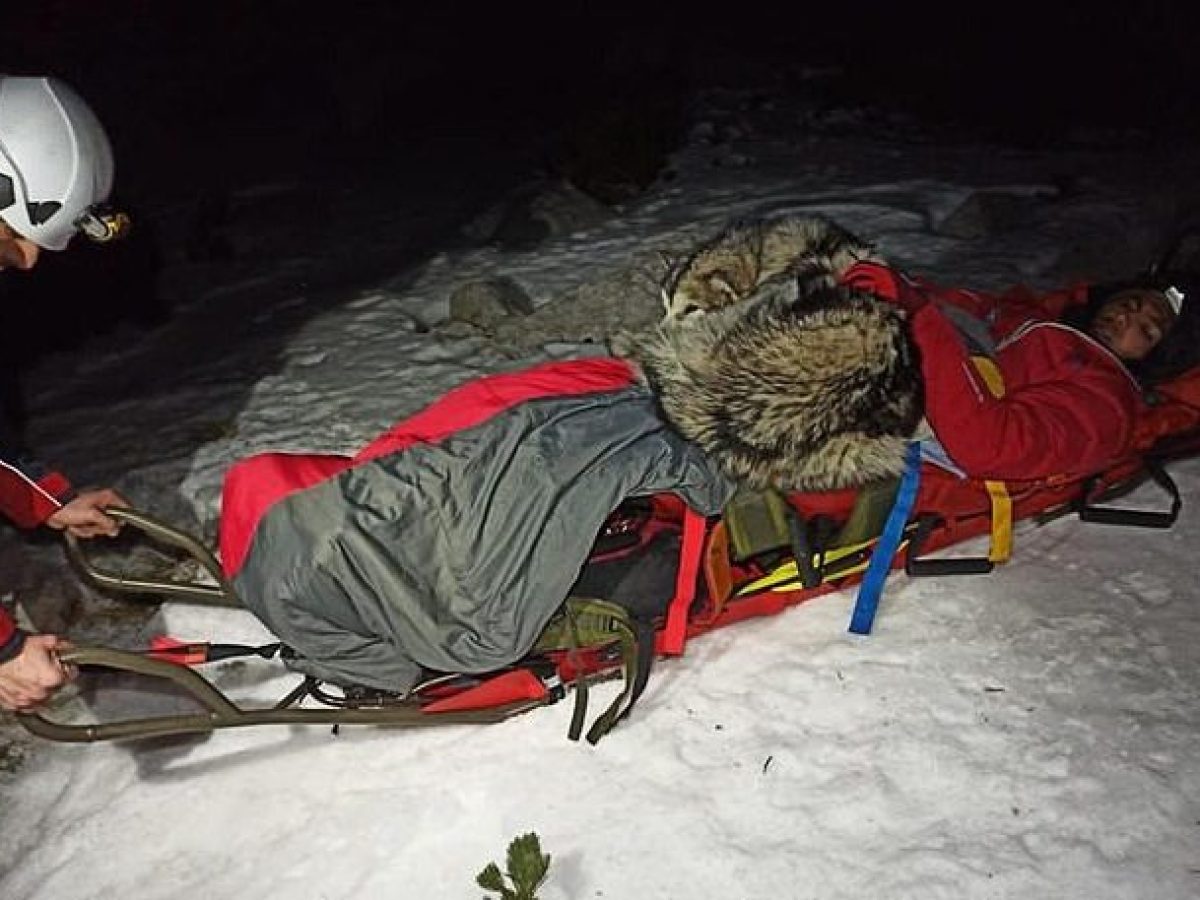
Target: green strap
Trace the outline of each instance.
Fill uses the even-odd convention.
[[[588,677],[579,663],[579,652],[580,644],[577,624],[569,605],[564,612],[566,623],[566,630],[570,645],[568,657],[576,667],[577,672],[575,682],[575,700],[567,737],[572,741],[577,741],[582,733],[587,711],[589,684]]]
[[[593,724],[587,735],[588,742],[594,745],[620,721],[627,716],[645,689],[654,657],[654,627],[648,623],[627,620],[615,622],[621,631],[620,639],[625,679],[625,687],[621,693]]]
[[[609,707],[596,718],[586,735],[588,742],[594,744],[628,713],[646,686],[655,651],[655,630],[653,624],[633,619],[624,607],[610,601],[591,598],[568,598],[560,614],[554,618],[544,631],[535,648],[539,652],[566,648],[570,658],[582,649],[599,647],[615,643],[620,647],[624,685],[622,691]],[[589,678],[576,663],[577,675],[575,681],[576,701],[568,733],[569,740],[578,740],[582,733],[587,710]]]

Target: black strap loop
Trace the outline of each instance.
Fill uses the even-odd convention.
[[[825,555],[829,543],[835,532],[834,522],[826,516],[816,516],[810,521],[789,504],[786,508],[790,545],[802,586],[806,589],[817,588],[824,581]]]
[[[935,528],[944,522],[943,518],[935,514],[923,513],[918,516],[916,533],[909,540],[905,557],[905,573],[911,577],[923,577],[990,573],[994,568],[994,563],[985,557],[966,557],[935,559],[923,559],[919,558],[926,542]]]
[[[1126,508],[1096,506],[1090,498],[1097,482],[1095,477],[1086,483],[1077,511],[1081,521],[1098,524],[1135,527],[1165,529],[1173,526],[1182,508],[1182,498],[1177,486],[1160,462],[1152,458],[1145,458],[1144,463],[1145,472],[1171,497],[1171,508],[1166,511],[1135,510]]]

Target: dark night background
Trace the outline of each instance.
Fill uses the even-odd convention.
[[[124,247],[45,254],[36,276],[5,275],[5,365],[17,369],[125,320],[149,329],[169,317],[173,298],[157,279],[163,258],[181,252],[220,255],[220,247],[177,247],[178,241],[204,242],[205,219],[222,216],[222,198],[237,188],[280,181],[304,184],[294,239],[298,249],[338,242],[337,218],[326,215],[326,199],[336,191],[360,198],[364,216],[377,212],[381,196],[400,204],[421,190],[430,206],[429,247],[453,224],[433,213],[438,189],[462,211],[534,168],[565,175],[600,199],[611,202],[649,183],[685,128],[689,99],[700,89],[721,86],[793,92],[825,105],[869,105],[915,115],[948,140],[985,139],[1037,148],[1089,133],[1127,142],[1197,141],[1197,39],[1179,4],[970,4],[940,12],[910,4],[761,4],[650,4],[636,11],[614,4],[563,2],[552,4],[206,2],[39,0],[5,22],[0,68],[12,74],[55,73],[72,83],[95,107],[113,139],[117,162],[116,201],[134,211],[140,225]]]

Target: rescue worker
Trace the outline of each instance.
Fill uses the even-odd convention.
[[[79,231],[96,240],[110,239],[122,224],[100,206],[109,196],[113,178],[113,161],[109,141],[93,110],[67,85],[57,78],[0,76],[0,269],[29,271],[36,266],[42,251],[62,251]],[[74,491],[66,478],[23,454],[15,428],[0,415],[0,513],[23,529],[45,526],[84,538],[117,534],[119,523],[105,512],[108,507],[128,505],[118,493],[110,489]],[[10,614],[0,606],[0,708],[25,711],[46,700],[53,691],[75,676],[74,668],[60,661],[57,653],[68,644],[56,635],[27,634],[17,627]]]

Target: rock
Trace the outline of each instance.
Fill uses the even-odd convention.
[[[610,219],[612,214],[608,207],[568,182],[560,180],[526,185],[497,206],[485,212],[462,229],[467,236],[483,243],[492,243],[506,250],[529,251],[548,239],[588,230]]]
[[[691,139],[698,142],[713,143],[717,140],[717,128],[713,122],[705,120],[699,122],[692,127],[690,134]]]
[[[681,80],[668,68],[616,81],[606,96],[578,108],[576,115],[564,125],[556,149],[551,152],[553,170],[592,197],[609,204],[625,203],[641,194],[657,179],[674,151],[685,141],[689,114],[689,92]]]
[[[612,334],[621,329],[639,330],[651,326],[661,318],[663,310],[659,287],[665,277],[661,255],[656,249],[646,248],[631,259],[628,265],[586,282],[540,306],[534,314],[521,320],[510,319],[499,323],[491,334],[496,343],[513,356],[523,356],[547,345],[583,344],[604,345]]]
[[[451,321],[468,323],[481,328],[490,328],[499,322],[512,317],[530,315],[534,310],[533,301],[519,283],[507,276],[501,276],[475,280],[463,283],[454,290],[449,301],[449,317]]]
[[[16,617],[15,604],[19,604],[36,631],[51,633],[64,633],[76,617],[86,590],[63,560],[61,553],[55,552],[38,553],[29,547],[14,543],[0,547],[0,562],[6,574],[4,590],[0,595],[0,603],[13,606],[8,611]]]
[[[1037,210],[1045,201],[1045,197],[1034,194],[1021,194],[997,191],[975,191],[940,221],[934,223],[934,232],[945,236],[973,240],[1031,224]]]
[[[730,152],[717,157],[713,162],[713,165],[719,168],[735,169],[751,167],[754,163],[754,158],[746,154],[734,152]]]

